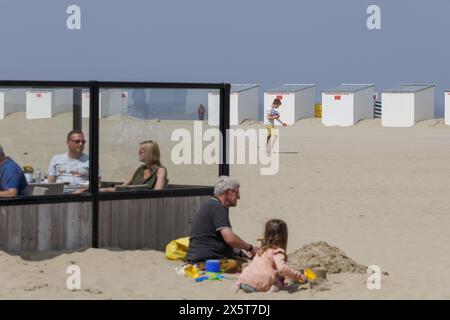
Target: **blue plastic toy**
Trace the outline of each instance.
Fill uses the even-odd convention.
[[[207,260],[205,266],[205,270],[206,272],[215,273],[219,273],[220,271],[220,261],[218,260]]]

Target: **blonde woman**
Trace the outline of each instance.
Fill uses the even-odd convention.
[[[139,166],[134,172],[122,185],[147,185],[149,189],[158,190],[166,188],[168,183],[167,176],[167,169],[161,165],[160,158],[160,150],[158,144],[154,141],[148,140],[140,143],[139,154],[139,160],[144,163]],[[115,191],[115,188],[102,188],[101,191]]]

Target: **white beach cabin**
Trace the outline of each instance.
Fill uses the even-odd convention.
[[[72,89],[34,89],[26,91],[26,119],[38,119],[51,118],[58,113],[73,112],[73,96]]]
[[[422,85],[406,84],[399,87],[384,91],[382,94],[382,126],[387,127],[409,127],[420,121],[434,118],[435,94],[435,85]]]
[[[17,112],[26,112],[26,94],[24,89],[9,89],[5,88],[0,90],[0,120],[5,118],[9,114]]]
[[[374,85],[370,84],[343,84],[333,89],[327,90],[322,92],[322,123],[326,126],[351,126],[363,119],[374,119]]]
[[[449,90],[445,92],[445,123],[446,125],[450,125],[450,90]]]
[[[272,106],[274,99],[280,99],[282,104],[279,108],[280,118],[283,122],[289,125],[293,124],[298,120],[302,118],[315,118],[315,99],[316,85],[312,84],[285,84],[268,90],[264,91],[264,123],[268,125],[269,121],[266,116]],[[274,121],[274,125],[281,125],[278,121]]]
[[[90,114],[90,91],[85,89],[86,90],[82,90],[82,118],[89,118]]]
[[[101,89],[99,93],[100,101],[99,109],[99,113],[100,117],[109,117],[107,116],[126,114],[128,110],[128,92],[121,89]],[[90,94],[88,90],[83,90],[82,97],[82,118],[88,118],[90,113]]]
[[[245,120],[258,120],[258,92],[259,86],[256,84],[232,84],[230,90],[230,125],[238,125]],[[220,93],[217,91],[208,93],[208,106],[206,115],[208,119],[208,124],[212,126],[219,126],[220,112]]]

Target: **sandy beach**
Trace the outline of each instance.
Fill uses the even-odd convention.
[[[231,222],[236,233],[248,241],[255,242],[260,238],[265,220],[272,218],[282,218],[287,222],[289,229],[288,252],[292,252],[306,244],[315,241],[324,241],[343,250],[351,258],[364,265],[377,265],[390,275],[382,276],[381,290],[368,290],[366,285],[367,275],[343,273],[329,275],[329,291],[303,290],[291,293],[284,291],[274,294],[246,294],[230,290],[236,275],[222,281],[205,281],[200,283],[176,274],[174,269],[181,263],[166,260],[163,253],[151,250],[125,251],[114,249],[90,249],[74,252],[56,252],[19,256],[0,252],[0,299],[311,299],[449,299],[450,235],[450,206],[449,189],[450,127],[445,126],[442,119],[422,121],[412,128],[383,128],[379,120],[364,120],[351,127],[324,127],[318,119],[305,119],[280,130],[280,170],[276,176],[263,176],[259,174],[260,165],[231,165],[231,175],[241,180],[241,198],[237,207],[230,210]],[[137,146],[123,142],[127,147],[117,152],[114,131],[118,124],[103,125],[106,138],[102,148],[115,157],[118,164],[111,167],[117,172],[128,172],[130,159],[136,162]],[[12,157],[25,161],[19,141],[29,135],[31,128],[20,129],[16,137],[8,136],[20,116],[14,114],[0,122],[0,142],[7,151],[14,146]],[[64,151],[64,136],[53,137],[50,130],[42,130],[40,136],[35,136],[37,146],[27,152],[45,152],[38,161],[44,167],[47,155]],[[216,167],[203,179],[198,178],[197,172],[178,169],[173,165],[168,168],[174,183],[205,183],[216,176]],[[66,290],[66,267],[73,263],[81,267],[82,275],[82,291]],[[168,141],[175,124],[157,123],[160,141]],[[260,122],[247,122],[241,128],[264,128]],[[103,170],[108,178],[115,177],[105,161]],[[62,133],[72,118],[68,117],[60,129]],[[163,147],[166,158],[169,148]]]

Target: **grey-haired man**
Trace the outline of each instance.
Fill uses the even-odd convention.
[[[199,262],[203,262],[209,259],[220,259],[233,258],[238,253],[243,250],[254,255],[258,248],[241,239],[238,235],[233,232],[229,219],[228,208],[235,207],[240,196],[239,190],[240,186],[238,180],[227,176],[220,176],[216,184],[214,191],[214,196],[201,206],[193,220],[189,247],[186,260],[194,263]]]

